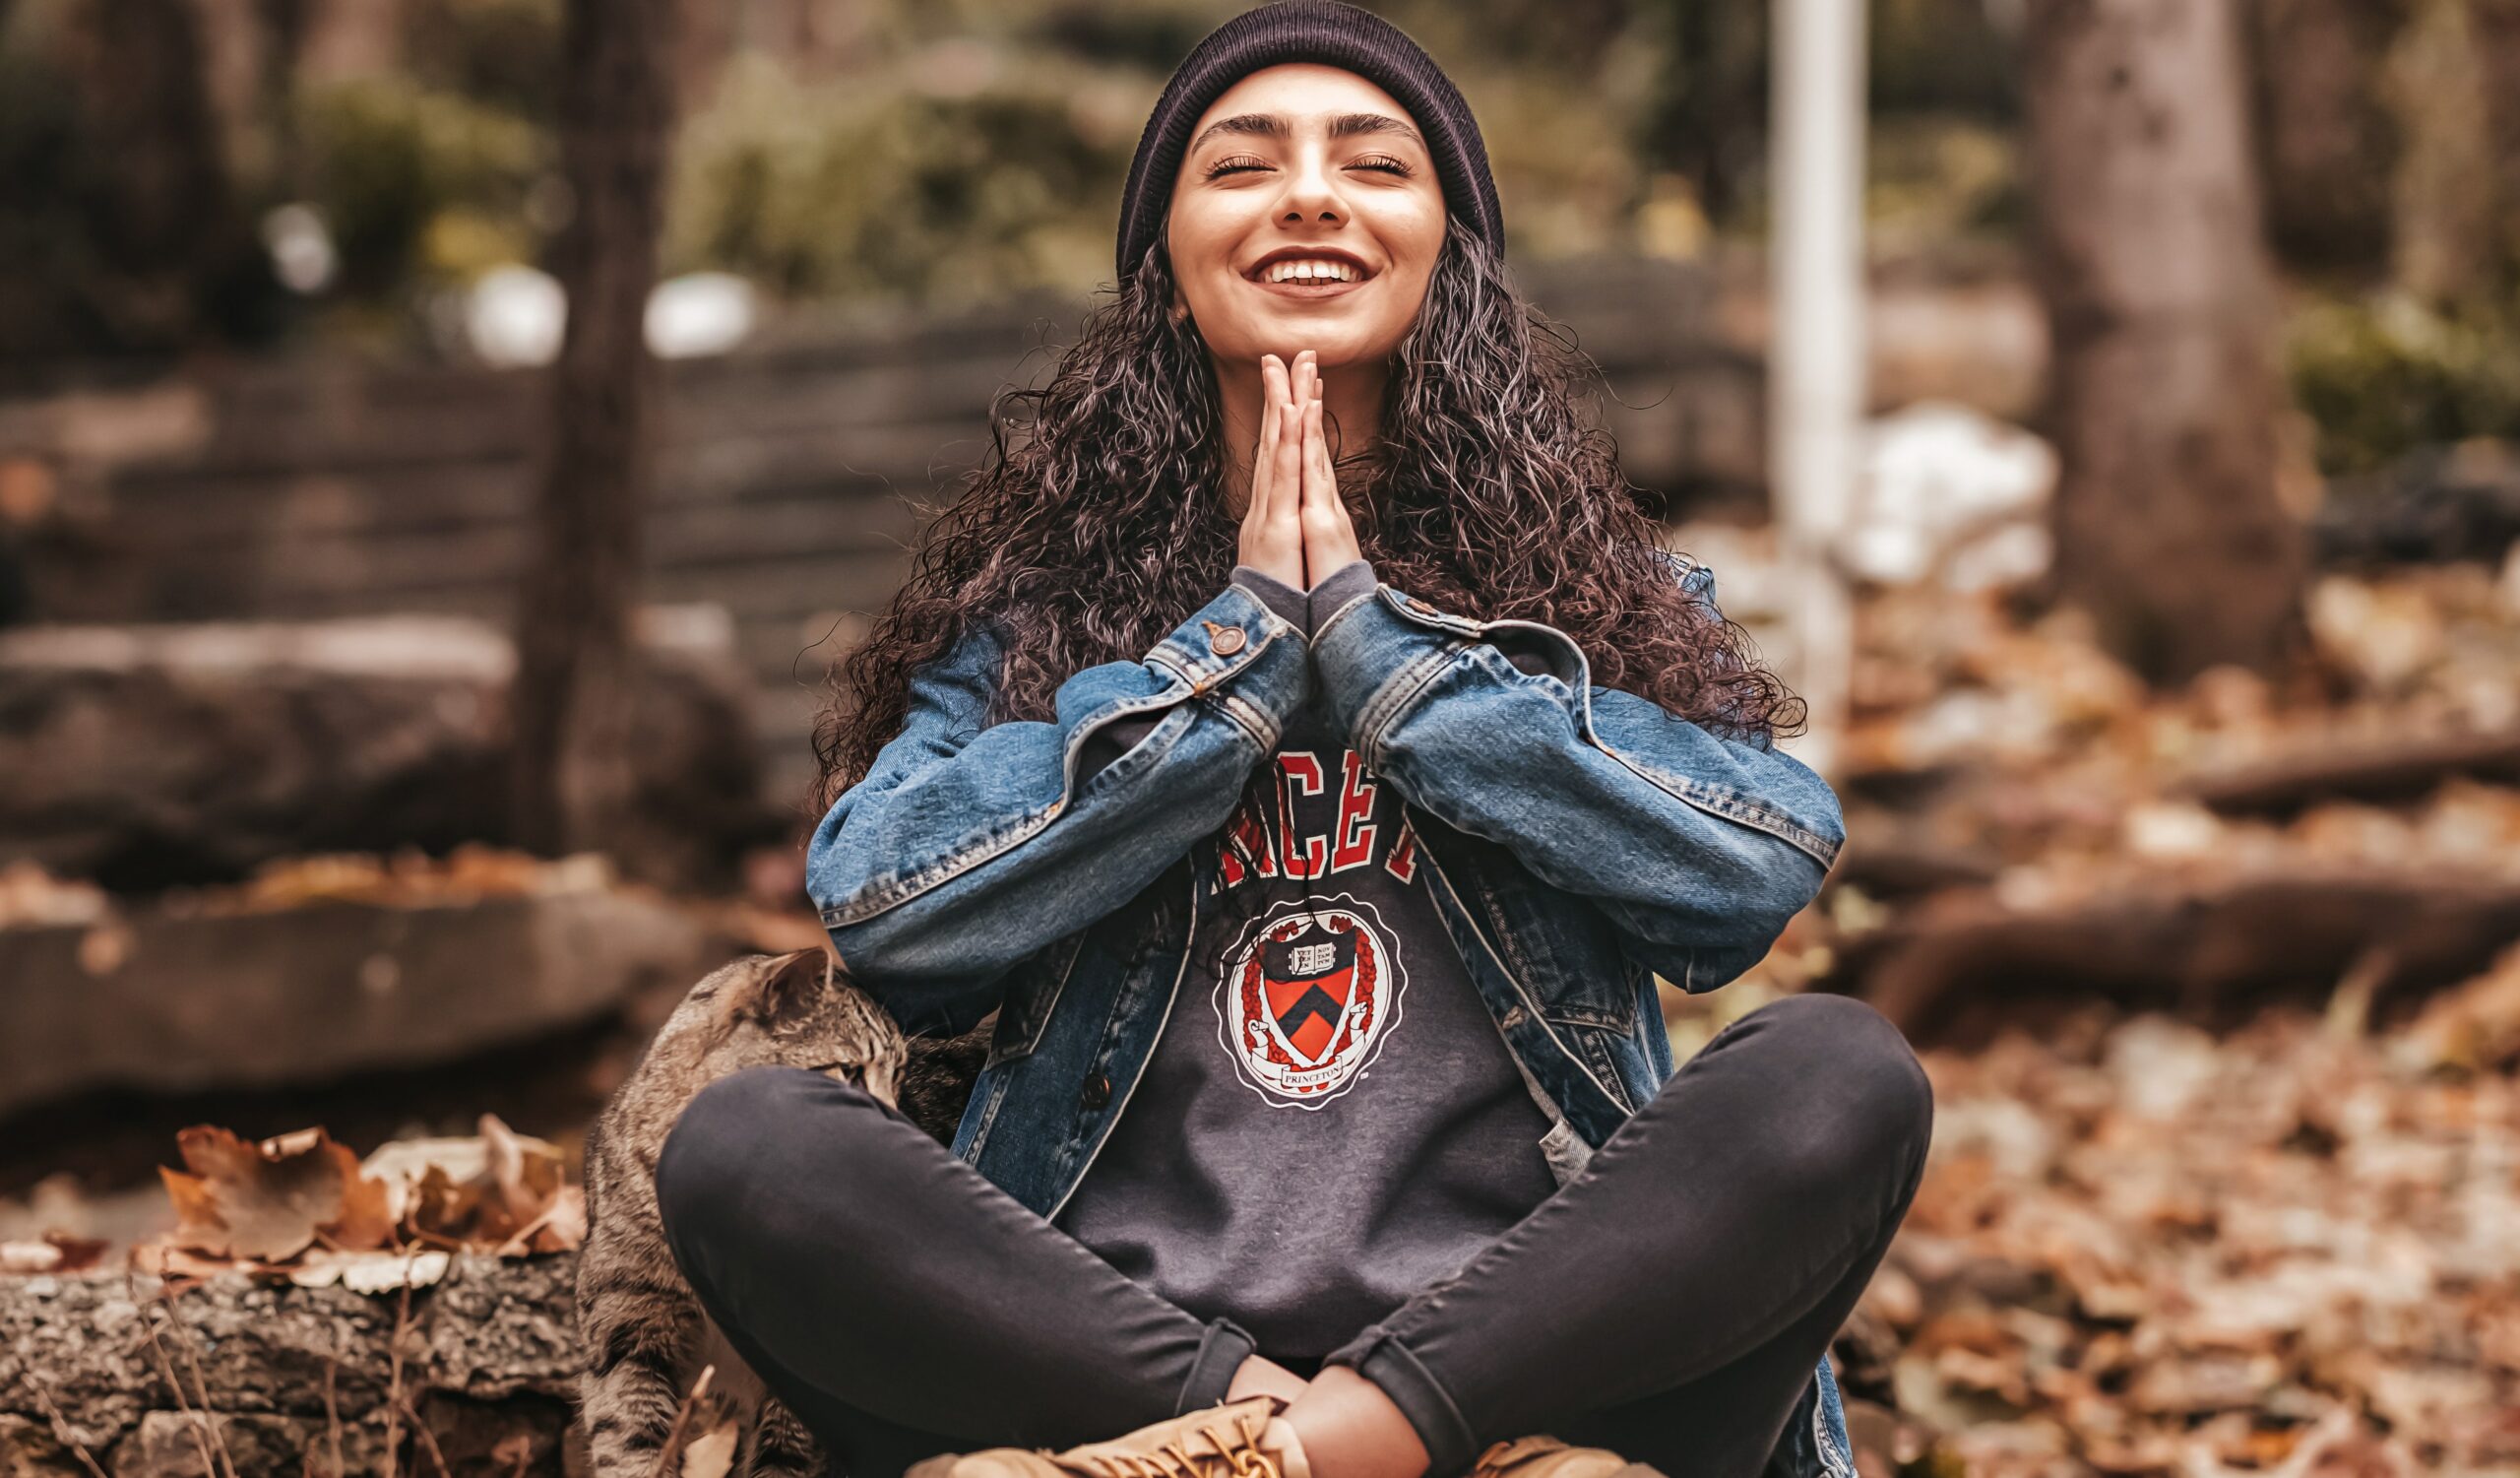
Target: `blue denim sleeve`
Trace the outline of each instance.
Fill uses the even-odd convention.
[[[1388,585],[1374,585],[1321,617],[1311,649],[1325,700],[1368,768],[1444,823],[1504,845],[1540,878],[1597,905],[1642,963],[1687,992],[1714,990],[1756,963],[1793,916],[1814,897],[1845,839],[1836,794],[1813,770],[1770,745],[1725,739],[1635,694],[1590,684],[1587,657],[1568,634],[1535,620],[1482,621],[1444,612]],[[1692,586],[1711,605],[1711,581]]]
[[[1055,692],[1053,720],[983,723],[1003,654],[993,630],[980,627],[912,675],[905,728],[820,821],[806,851],[806,890],[851,976],[891,1008],[906,1030],[966,1027],[987,1011],[1013,964],[1121,906],[1226,820],[1255,763],[1273,749],[1290,714],[1311,695],[1312,675],[1299,631],[1244,586],[1230,585],[1137,661],[1103,663],[1071,675]],[[1157,720],[1136,741],[1090,773],[1081,764],[1085,746],[1109,726],[1145,715]]]

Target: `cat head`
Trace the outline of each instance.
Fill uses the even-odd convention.
[[[695,987],[678,1013],[680,1046],[698,1057],[702,1077],[712,1079],[748,1066],[771,1064],[808,1067],[834,1077],[861,1081],[889,1101],[896,1087],[899,1035],[886,1012],[843,975],[829,950],[816,946],[778,955],[748,955],[720,968]]]

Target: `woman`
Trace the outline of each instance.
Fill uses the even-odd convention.
[[[1004,441],[846,674],[856,700],[826,718],[824,817],[809,847],[808,889],[853,977],[913,1031],[963,1032],[995,1010],[991,1053],[949,1151],[860,1090],[800,1070],[754,1070],[701,1094],[667,1143],[658,1181],[678,1261],[727,1333],[851,1473],[993,1474],[1579,1475],[1638,1461],[1674,1473],[1853,1475],[1826,1348],[1881,1256],[1922,1174],[1931,1096],[1917,1060],[1877,1011],[1844,996],[1793,996],[1745,1014],[1674,1075],[1653,978],[1709,991],[1747,969],[1817,890],[1844,835],[1829,788],[1771,743],[1793,705],[1713,606],[1710,577],[1662,553],[1603,440],[1573,415],[1568,363],[1544,350],[1500,275],[1501,220],[1475,120],[1443,73],[1400,31],[1338,0],[1286,0],[1227,22],[1174,74],[1142,139],[1121,214],[1118,300],[1095,314],[1014,451]]]

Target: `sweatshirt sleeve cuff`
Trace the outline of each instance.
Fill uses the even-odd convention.
[[[1308,616],[1303,626],[1308,637],[1320,629],[1330,616],[1354,599],[1371,594],[1377,588],[1377,580],[1371,564],[1362,557],[1350,561],[1315,583],[1307,595]]]
[[[1237,564],[1232,571],[1231,582],[1242,586],[1292,625],[1308,636],[1310,631],[1309,608],[1306,594],[1249,565]]]

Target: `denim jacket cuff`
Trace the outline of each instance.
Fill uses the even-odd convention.
[[[1386,584],[1373,586],[1323,614],[1313,634],[1311,653],[1329,709],[1368,768],[1380,769],[1379,739],[1468,648],[1490,641],[1513,658],[1527,651],[1534,661],[1515,661],[1528,672],[1537,666],[1558,677],[1566,691],[1569,714],[1582,729],[1579,697],[1589,680],[1589,664],[1575,640],[1552,627],[1534,621],[1489,622],[1449,613]]]
[[[1208,697],[1251,734],[1264,753],[1274,748],[1290,717],[1312,695],[1314,678],[1301,629],[1241,583],[1228,583],[1217,597],[1179,625],[1147,654],[1146,662],[1188,683],[1188,697]]]

